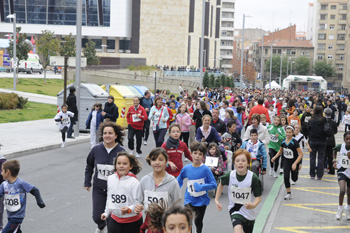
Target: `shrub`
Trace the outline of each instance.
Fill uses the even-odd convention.
[[[13,93],[0,93],[0,109],[9,109],[24,108],[28,100],[27,98],[19,97],[17,94]]]

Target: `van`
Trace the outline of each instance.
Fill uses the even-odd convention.
[[[44,73],[43,72],[43,67],[40,60],[39,56],[36,54],[28,54],[28,56],[27,60],[22,60],[19,62],[18,71],[19,72],[25,72],[28,74],[32,74],[33,72],[37,72],[40,74]]]

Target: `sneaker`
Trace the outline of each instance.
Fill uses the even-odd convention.
[[[273,175],[274,178],[278,178],[278,176],[279,176],[277,172],[276,173],[274,170]]]
[[[350,220],[350,207],[348,206],[349,207],[345,208],[346,219],[349,220]]]
[[[75,137],[74,136],[70,136],[66,138],[75,139]]]
[[[62,142],[61,148],[65,148],[66,146],[66,142]]]
[[[144,145],[147,145],[147,141],[144,141]]]
[[[292,194],[288,193],[287,194],[284,198],[284,200],[290,200],[291,199],[291,195]]]
[[[98,228],[96,228],[95,233],[104,233],[105,231],[106,226],[105,228],[101,230]]]
[[[344,208],[340,208],[338,207],[336,214],[336,218],[337,220],[341,220],[342,219],[343,209]]]
[[[138,158],[140,158],[141,157],[139,153],[136,153],[135,157]]]
[[[134,155],[135,155],[135,150],[131,150],[130,149],[129,154]]]
[[[315,179],[315,177],[313,176],[311,176],[310,179]]]
[[[295,183],[292,179],[290,183],[292,184],[290,185],[295,185],[296,183],[296,181]]]
[[[280,172],[279,172],[282,176],[283,172],[283,168],[280,168]]]
[[[270,167],[269,174],[271,177],[273,175],[273,171]]]

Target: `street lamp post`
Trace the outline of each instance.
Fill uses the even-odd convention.
[[[205,0],[203,0],[202,5],[202,26],[201,31],[200,48],[200,87],[202,87],[203,83],[203,57],[204,43],[204,39],[205,21]]]
[[[271,90],[271,83],[272,69],[272,49],[273,41],[271,41],[270,56],[270,67],[269,82],[269,87]]]
[[[281,56],[280,69],[280,73],[279,84],[281,87],[281,83],[282,71],[282,54],[283,54],[281,51]]]
[[[263,65],[264,61],[263,57],[264,47],[264,33],[262,36],[262,42],[261,57],[261,66],[260,71],[263,77]]]
[[[251,17],[249,16],[245,16],[247,15],[243,14],[243,22],[242,33],[242,37],[241,54],[241,59],[240,76],[240,87],[241,91],[243,88],[242,84],[243,74],[243,62],[244,46],[244,39],[245,23],[245,18],[247,17]]]
[[[291,76],[293,74],[292,70],[294,61],[291,61]]]
[[[14,90],[16,90],[16,75],[17,67],[16,50],[16,13],[14,13],[9,15],[5,18],[13,19],[13,61],[12,65],[13,71],[13,79]]]

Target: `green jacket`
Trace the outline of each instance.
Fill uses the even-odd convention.
[[[285,139],[285,132],[281,125],[277,127],[271,124],[271,125],[268,126],[268,130],[270,137],[270,141],[268,145],[269,150],[270,148],[278,152],[281,146],[282,141]],[[278,134],[278,137],[276,137],[276,134]]]

